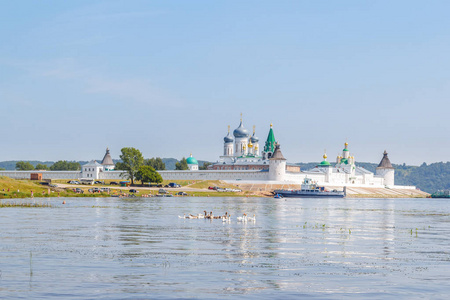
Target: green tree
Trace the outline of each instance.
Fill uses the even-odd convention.
[[[58,161],[51,166],[50,169],[50,170],[55,171],[62,171],[73,170],[71,171],[81,170],[81,166],[80,163],[76,162],[70,162],[63,160],[65,161]]]
[[[131,180],[131,184],[134,184],[134,180],[135,176],[139,169],[143,164],[144,163],[144,159],[142,154],[139,150],[132,147],[126,147],[121,149],[122,154],[120,156],[123,165],[121,166],[127,173],[128,178]]]
[[[145,165],[153,167],[156,170],[165,170],[166,168],[165,164],[162,160],[162,159],[158,157],[159,158],[154,158],[146,159],[144,162]]]
[[[163,180],[161,176],[153,167],[144,165],[144,166],[139,167],[139,169],[135,176],[136,180],[140,180],[143,185],[146,181],[147,182],[161,183]]]
[[[200,169],[198,170],[206,170],[209,168],[207,167],[213,164],[209,162],[204,162],[204,164],[198,168]]]
[[[175,169],[178,170],[188,170],[189,168],[185,157],[183,157],[180,161],[175,164]]]
[[[16,163],[16,169],[20,171],[33,170],[35,169],[33,165],[30,162],[20,161]]]
[[[38,170],[46,170],[48,169],[47,165],[43,164],[40,164],[40,163],[36,165],[35,169]]]
[[[121,162],[117,162],[115,165],[114,169],[117,170],[126,170],[125,167],[125,165]]]

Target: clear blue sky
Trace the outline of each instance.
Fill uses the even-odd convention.
[[[320,161],[325,148],[331,161],[341,150],[346,139],[357,161],[378,162],[386,148],[393,163],[417,164],[449,160],[450,138],[450,1],[128,1],[0,1],[0,138],[0,160],[87,160],[101,157],[109,146],[113,157],[118,158],[121,147],[133,146],[141,150],[145,157],[184,157],[192,153],[198,159],[215,161],[222,152],[228,125],[236,129],[242,111],[245,126],[250,129],[255,124],[261,141],[266,139],[271,121],[286,158],[291,162]]]

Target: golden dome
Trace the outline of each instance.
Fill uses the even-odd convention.
[[[346,141],[345,144],[346,148],[348,145],[348,143]]]
[[[326,152],[323,156],[324,159],[328,159],[327,158]]]

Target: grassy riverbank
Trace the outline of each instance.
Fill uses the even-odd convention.
[[[55,188],[39,184],[40,183],[28,180],[17,180],[6,177],[0,176],[0,199],[13,199],[17,198],[46,197],[94,197],[103,196],[105,197],[110,195],[105,193],[99,194],[82,194],[76,193],[69,189]]]
[[[110,197],[113,195],[123,195],[125,196],[130,194],[128,187],[110,186],[107,181],[104,185],[87,186],[85,185],[77,185],[61,187],[50,187],[47,185],[42,185],[38,182],[27,180],[18,180],[0,176],[0,199],[30,198],[55,197]],[[173,189],[167,188],[163,188],[169,193],[176,197],[187,197],[176,195],[178,192],[183,191],[187,193],[187,196],[206,197],[253,197],[262,196],[249,191],[237,192],[218,192],[214,190],[208,190],[208,186],[230,187],[234,186],[218,181],[181,181],[171,181],[181,185],[186,189],[180,188]],[[135,194],[138,197],[153,196],[159,194],[159,188],[150,189],[147,187],[136,186],[131,188],[135,189],[139,192]],[[88,190],[94,187],[106,187],[110,188],[110,193],[91,193]],[[58,180],[51,183],[63,184],[67,184],[67,180]],[[77,193],[72,190],[76,188],[81,189],[84,193]],[[168,181],[162,184],[168,184]]]

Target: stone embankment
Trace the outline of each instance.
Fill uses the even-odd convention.
[[[347,197],[350,198],[425,198],[431,195],[421,190],[415,189],[402,189],[380,188],[347,187]],[[235,185],[236,186],[245,191],[250,191],[257,195],[264,196],[272,196],[272,191],[276,189],[300,189],[302,185],[288,184],[268,184],[240,183]],[[337,189],[338,190],[342,190],[342,187],[337,187],[327,186],[326,189],[329,190]]]

